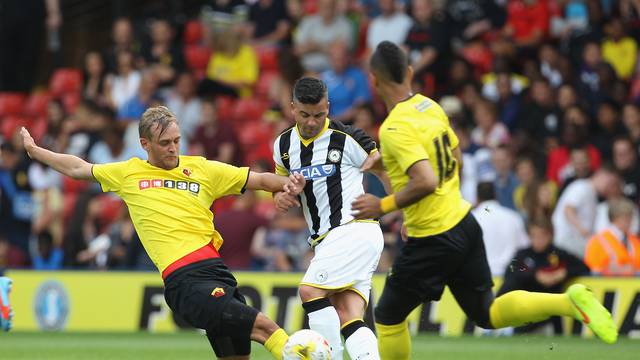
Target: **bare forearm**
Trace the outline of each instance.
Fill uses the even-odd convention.
[[[429,191],[420,186],[409,181],[406,186],[396,193],[395,194],[395,200],[398,208],[403,208],[411,205],[417,202],[428,195],[434,191]]]
[[[33,159],[41,162],[49,166],[59,172],[74,179],[91,180],[92,178],[90,172],[91,164],[78,157],[73,155],[57,153],[36,146],[29,150],[29,153]],[[87,168],[89,168],[89,173],[87,173]]]
[[[249,179],[247,184],[247,188],[253,190],[262,190],[270,192],[274,192],[283,191],[283,186],[287,183],[288,179],[287,177],[274,174],[270,173],[258,173],[250,172]]]

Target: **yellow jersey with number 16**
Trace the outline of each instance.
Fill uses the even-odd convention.
[[[412,165],[421,160],[428,160],[438,179],[438,185],[435,191],[417,202],[402,209],[409,237],[423,237],[438,234],[448,230],[458,223],[470,209],[471,205],[462,198],[458,171],[460,167],[452,152],[458,145],[458,139],[450,125],[446,114],[436,102],[417,93],[409,99],[399,103],[392,109],[379,130],[380,146],[384,165],[394,191],[398,192],[407,184],[409,179],[407,172]]]

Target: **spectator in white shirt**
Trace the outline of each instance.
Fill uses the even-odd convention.
[[[301,59],[303,66],[306,70],[319,73],[330,68],[329,51],[329,47],[334,43],[338,41],[342,41],[348,44],[349,48],[353,48],[353,30],[349,21],[342,15],[338,13],[336,0],[320,0],[318,3],[318,14],[310,16],[304,17],[297,29],[294,41],[294,45],[295,52]]]
[[[552,216],[552,220],[555,231],[554,244],[583,259],[586,244],[589,238],[594,232],[594,223],[596,219],[596,211],[598,203],[598,196],[606,197],[620,185],[618,176],[613,169],[607,166],[603,166],[590,177],[586,179],[579,179],[574,181],[568,186],[559,199],[555,210]]]
[[[496,199],[494,184],[489,182],[483,182],[478,184],[477,191],[478,205],[472,212],[482,229],[484,242],[487,256],[492,275],[497,276],[502,276],[510,263],[513,255],[519,250],[528,246],[529,242],[524,223],[519,213],[501,205]]]
[[[380,42],[384,41],[390,41],[398,45],[403,44],[409,31],[413,24],[413,20],[396,6],[396,0],[379,0],[379,5],[381,10],[381,14],[373,19],[369,26],[367,36],[367,45],[370,50],[375,49]]]
[[[137,94],[142,78],[141,74],[135,67],[133,53],[125,50],[118,53],[117,56],[117,72],[107,77],[106,85],[107,89],[105,92],[107,95],[110,106],[115,110],[119,109],[120,107]]]

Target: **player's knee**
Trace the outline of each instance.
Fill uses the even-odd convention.
[[[301,285],[299,289],[299,294],[300,298],[303,303],[306,302],[316,299],[326,297],[327,293],[327,291],[322,289],[320,289],[305,285]]]

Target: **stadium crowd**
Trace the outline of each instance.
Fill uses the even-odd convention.
[[[367,72],[368,54],[384,39],[403,45],[409,55],[415,73],[413,89],[438,101],[448,114],[463,150],[462,189],[483,229],[492,274],[508,278],[507,287],[557,291],[569,277],[587,274],[632,275],[640,273],[640,165],[640,64],[636,62],[640,37],[640,0],[551,0],[208,0],[198,16],[178,26],[170,17],[113,19],[110,47],[87,50],[83,69],[60,67],[53,74],[46,89],[18,92],[33,87],[32,83],[15,84],[0,75],[0,268],[71,269],[154,269],[139,242],[125,206],[116,196],[101,193],[98,184],[88,185],[67,178],[27,158],[17,131],[25,125],[44,147],[82,157],[95,164],[146,156],[139,143],[138,120],[148,106],[164,104],[177,115],[182,133],[181,152],[263,171],[272,171],[273,138],[294,123],[290,110],[292,84],[303,75],[319,76],[328,86],[331,118],[360,128],[374,138],[385,115],[383,105],[372,93]],[[250,191],[237,199],[223,199],[214,203],[215,227],[227,239],[220,252],[232,270],[304,271],[310,258],[307,225],[300,211],[276,212],[270,194]],[[386,271],[401,240],[401,218],[394,212],[381,219],[386,245],[378,270]],[[383,197],[385,189],[375,176],[365,176],[367,191]]]

